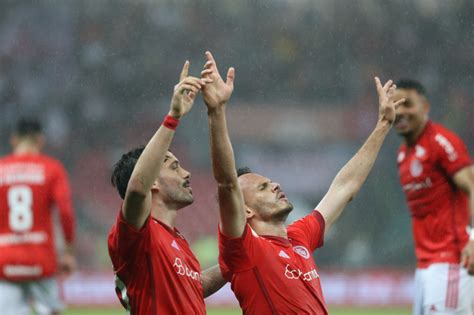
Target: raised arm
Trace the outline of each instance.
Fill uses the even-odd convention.
[[[151,189],[158,176],[171,142],[174,135],[174,130],[173,125],[177,125],[178,121],[191,110],[194,101],[197,94],[209,79],[202,79],[188,76],[189,62],[185,61],[180,77],[180,82],[175,86],[171,102],[169,114],[164,123],[159,128],[150,140],[137,162],[129,181],[126,192],[122,211],[126,221],[138,228],[142,227],[150,214],[151,200]]]
[[[345,207],[357,194],[373,166],[379,151],[395,119],[396,114],[395,111],[397,106],[402,103],[403,99],[395,102],[393,98],[395,87],[390,79],[383,87],[378,77],[375,78],[379,101],[379,117],[375,128],[361,148],[339,172],[334,179],[327,193],[317,207],[322,214],[326,222],[326,233],[342,212]]]
[[[471,165],[464,168],[454,174],[453,180],[457,187],[461,189],[466,192],[469,196],[469,201],[471,221],[471,226],[470,239],[469,241],[462,251],[461,262],[462,265],[467,268],[470,275],[474,275],[474,166]]]
[[[206,51],[207,60],[201,77],[210,78],[214,81],[203,88],[203,98],[208,110],[208,121],[210,132],[210,143],[213,173],[218,187],[218,195],[220,214],[220,226],[221,230],[226,236],[233,237],[238,237],[242,235],[246,224],[244,203],[242,193],[239,185],[235,165],[233,150],[228,133],[225,112],[225,108],[233,90],[233,84],[235,71],[232,67],[228,70],[226,82],[223,81],[218,71],[216,63],[211,53]]]

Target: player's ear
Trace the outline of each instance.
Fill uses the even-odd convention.
[[[246,218],[247,220],[252,218],[253,216],[254,218],[255,212],[255,211],[249,207],[246,206],[245,211]]]

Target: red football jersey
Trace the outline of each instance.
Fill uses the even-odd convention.
[[[455,134],[440,125],[429,121],[414,146],[401,145],[398,154],[398,163],[400,179],[412,218],[412,226],[414,237],[418,267],[423,268],[437,262],[460,263],[460,252],[466,244],[469,238],[467,230],[469,223],[469,217],[468,196],[453,184],[452,178],[456,172],[472,163],[464,143]]]
[[[321,214],[317,210],[288,226],[287,233],[288,239],[279,237],[258,235],[247,225],[241,238],[229,238],[219,232],[219,261],[224,277],[231,282],[231,287],[239,301],[244,314],[329,314],[322,293],[319,276],[312,252],[323,245],[325,222]]]
[[[173,229],[150,216],[143,227],[139,230],[128,224],[120,211],[117,221],[110,231],[108,241],[109,253],[114,267],[117,296],[124,307],[133,315],[182,314],[206,314],[203,296],[203,288],[201,282],[201,269],[198,261],[192,252],[187,242],[177,229]]]
[[[16,280],[32,280],[50,276],[57,271],[57,266],[52,216],[52,208],[54,204],[58,207],[65,238],[69,244],[74,240],[74,217],[72,207],[70,189],[66,173],[60,162],[41,154],[27,154],[25,155],[10,155],[0,159],[0,279]]]

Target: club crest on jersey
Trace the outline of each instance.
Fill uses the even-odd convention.
[[[309,251],[303,246],[294,246],[293,248],[294,252],[295,252],[301,256],[306,259],[309,259],[310,255]]]
[[[421,163],[418,159],[413,159],[413,160],[410,165],[410,172],[413,177],[417,177],[421,175],[423,171],[423,167]]]
[[[401,153],[400,151],[397,157],[397,162],[400,163],[404,160],[406,155],[405,152],[402,151]]]
[[[418,145],[416,145],[415,150],[415,156],[419,158],[421,158],[425,156],[426,152],[426,151],[422,146]]]

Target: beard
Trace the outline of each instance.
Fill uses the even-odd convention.
[[[285,222],[288,216],[291,212],[293,210],[293,206],[290,202],[286,202],[286,204],[284,205],[277,205],[277,208],[273,210],[268,211],[266,215],[263,216],[266,217],[266,220],[271,221]]]
[[[287,205],[278,210],[275,214],[277,216],[284,216],[286,221],[286,217],[290,214],[294,207],[293,207],[292,203],[288,202],[287,201]]]
[[[193,195],[185,188],[181,187],[173,189],[167,189],[166,194],[167,196],[166,201],[167,203],[175,205],[176,208],[179,209],[183,208],[193,203],[194,199]]]

